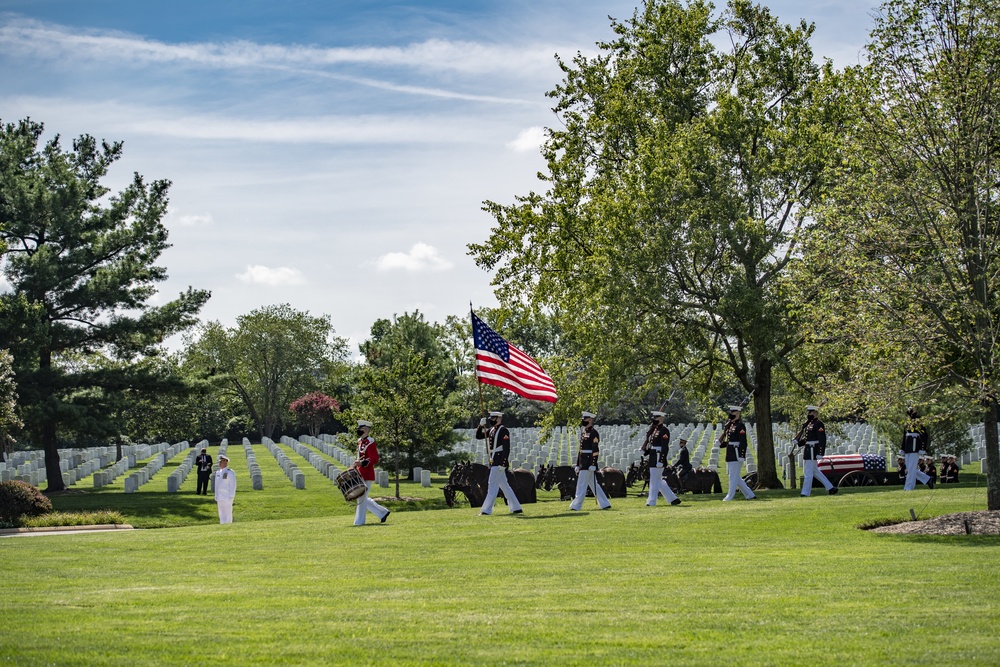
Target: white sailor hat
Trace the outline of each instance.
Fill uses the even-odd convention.
[[[585,411],[583,412],[582,413],[582,418],[586,418],[595,419],[597,415],[591,412]]]
[[[654,417],[664,417],[666,413],[659,411],[652,411],[651,414]]]
[[[224,460],[229,461],[229,457],[226,454],[222,453],[224,454],[219,454],[218,457],[220,460]]]
[[[371,428],[373,424],[369,421],[363,420],[358,420],[357,422],[357,426],[360,427],[366,427]]]
[[[729,412],[737,411],[738,412],[742,412],[743,408],[742,406],[738,405],[730,405],[729,408]]]
[[[819,411],[819,407],[814,405],[807,405],[806,408],[807,413],[810,412],[814,411],[818,412]]]
[[[504,413],[501,411],[491,411],[489,414],[490,417],[502,417]]]

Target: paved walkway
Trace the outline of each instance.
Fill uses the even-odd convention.
[[[133,526],[126,524],[104,524],[102,525],[76,526],[65,526],[33,528],[0,529],[0,538],[11,537],[41,536],[50,535],[64,535],[101,532],[120,530],[132,530]]]

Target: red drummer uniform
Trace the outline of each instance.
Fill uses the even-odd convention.
[[[359,439],[357,445],[357,460],[354,465],[359,471],[363,479],[367,481],[375,481],[375,467],[379,460],[379,456],[375,439],[369,436],[366,436]]]

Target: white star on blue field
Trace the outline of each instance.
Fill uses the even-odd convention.
[[[554,55],[595,54],[595,42],[612,38],[607,15],[623,20],[632,14],[636,2],[579,0],[395,1],[245,1],[0,0],[0,117],[6,124],[28,116],[63,136],[64,146],[81,133],[124,142],[124,157],[114,168],[107,183],[122,188],[135,172],[172,181],[170,211],[166,219],[173,247],[160,259],[170,275],[159,296],[163,301],[190,285],[214,292],[201,316],[232,326],[236,317],[262,305],[286,302],[299,309],[329,314],[339,335],[363,341],[374,319],[419,309],[433,322],[454,314],[465,318],[470,298],[477,307],[495,305],[488,276],[466,256],[466,243],[484,241],[493,221],[480,207],[484,199],[505,203],[540,186],[534,175],[545,166],[538,152],[543,127],[559,124],[544,93],[561,80]],[[847,1],[800,3],[785,0],[769,5],[784,22],[815,21],[814,52],[843,66],[857,62],[871,24],[872,3]]]

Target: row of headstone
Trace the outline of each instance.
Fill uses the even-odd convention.
[[[284,452],[280,447],[273,442],[270,438],[265,437],[261,439],[265,446],[275,458],[286,475],[297,489],[305,489],[305,476],[296,465]]]
[[[327,434],[320,434],[318,438],[304,435],[298,439],[318,449],[323,453],[337,460],[346,468],[353,466],[356,458],[355,452],[344,449],[345,438],[340,438]],[[384,488],[389,488],[389,473],[381,468],[375,468],[375,483]]]
[[[131,474],[125,479],[124,490],[125,493],[134,493],[142,486],[148,482],[165,464],[169,460],[182,451],[190,448],[188,441],[184,441],[171,445],[162,442],[163,447],[144,467]]]
[[[207,440],[202,440],[194,448],[189,451],[188,455],[176,469],[168,476],[167,483],[167,489],[168,493],[175,493],[179,491],[181,486],[192,469],[195,464],[195,460],[202,448],[207,448],[209,444]]]
[[[309,446],[284,435],[281,440],[294,450],[298,454],[304,458],[320,473],[332,481],[335,481],[337,477],[342,471],[339,467],[322,456]],[[301,436],[300,440],[307,438],[314,440],[309,436]]]
[[[247,464],[251,479],[252,490],[263,490],[263,485],[262,474],[254,452],[248,438],[244,437],[242,442],[245,452]]]
[[[228,439],[225,438],[221,440],[218,451],[213,463],[213,473],[210,477],[209,482],[209,490],[214,494],[215,477],[214,473],[220,469],[219,462],[219,456],[227,454],[228,443]]]
[[[117,462],[103,470],[95,472],[93,478],[93,482],[94,488],[100,488],[114,482],[114,480],[126,472],[129,468],[129,462],[127,457],[124,457]]]

